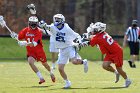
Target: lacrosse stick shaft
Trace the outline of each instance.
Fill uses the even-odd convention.
[[[10,33],[12,34],[12,32],[10,28],[5,24],[5,26]],[[17,37],[16,39],[18,41],[19,41]]]
[[[12,33],[11,29],[6,25],[5,26],[10,33]]]

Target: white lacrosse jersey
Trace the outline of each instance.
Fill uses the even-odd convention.
[[[55,26],[54,26],[53,22],[51,25],[48,25],[50,32],[51,30],[52,36],[51,38],[54,38],[52,40],[56,41],[55,42],[55,47],[59,49],[65,48],[71,46],[73,46],[74,42],[72,41],[75,39],[79,36],[80,36],[80,35],[72,30],[67,23],[64,23],[64,27],[60,30]]]

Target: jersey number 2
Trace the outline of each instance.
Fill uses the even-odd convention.
[[[56,41],[63,42],[65,42],[64,37],[62,36],[57,36],[56,39]]]
[[[114,41],[111,36],[110,36],[107,34],[106,34],[102,36],[104,37],[102,38],[106,39],[107,43],[110,45],[112,45]]]

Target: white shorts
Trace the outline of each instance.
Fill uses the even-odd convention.
[[[77,58],[81,59],[80,55],[76,52],[74,47],[72,46],[62,49],[60,49],[57,62],[59,64],[67,64],[69,61],[69,59],[76,58]]]
[[[54,42],[50,42],[50,44],[49,48],[50,52],[57,52],[58,54],[59,51],[60,50],[56,48]]]

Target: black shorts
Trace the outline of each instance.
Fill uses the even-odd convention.
[[[130,55],[139,55],[139,42],[132,42],[130,41],[128,42],[130,50]]]

